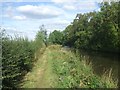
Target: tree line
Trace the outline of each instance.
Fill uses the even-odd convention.
[[[119,25],[118,20],[118,16],[120,12],[119,7],[119,2],[113,2],[107,3],[109,2],[105,2],[98,5],[100,5],[100,11],[95,12],[97,11],[81,14],[77,14],[76,17],[71,24],[66,27],[64,31],[60,32],[61,31],[56,31],[56,30],[51,33],[49,37],[50,40],[48,40],[54,44],[55,43],[56,43],[72,47],[79,49],[86,49],[109,52],[119,52],[120,50],[120,31],[118,25]]]

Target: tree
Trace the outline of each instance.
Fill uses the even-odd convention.
[[[43,25],[38,28],[41,30],[38,31],[36,35],[35,40],[37,47],[38,49],[38,47],[41,48],[45,45],[47,45],[47,32],[44,26],[45,25]]]
[[[50,32],[49,38],[49,42],[53,44],[62,44],[63,36],[62,32],[55,30],[51,33]]]
[[[66,45],[71,46],[76,48],[80,48],[96,50],[105,51],[118,52],[120,47],[120,39],[119,41],[120,35],[119,37],[120,31],[118,27],[118,17],[119,7],[118,9],[119,2],[109,2],[111,3],[103,2],[105,3],[101,3],[100,6],[101,10],[97,12],[93,12],[81,14],[77,14],[76,18],[73,20],[72,24],[68,25],[64,31],[63,32],[64,40],[63,44]]]

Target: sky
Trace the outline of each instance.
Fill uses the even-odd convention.
[[[39,29],[40,25],[44,25],[46,29],[48,34],[53,31],[55,30],[59,30],[61,31],[63,30],[71,23],[78,13],[85,13],[93,11],[97,11],[100,10],[99,4],[97,4],[101,2],[101,0],[0,0],[0,27],[5,28],[6,32],[11,35],[18,34],[22,36],[26,36],[30,39],[34,39],[36,34]]]

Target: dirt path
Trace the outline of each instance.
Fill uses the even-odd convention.
[[[53,82],[52,82],[54,78],[53,79],[54,75],[51,74],[53,74],[51,68],[51,63],[49,62],[50,56],[49,57],[50,52],[49,48],[46,48],[46,50],[36,63],[33,68],[31,72],[28,73],[25,77],[21,86],[23,87],[21,88],[48,88],[53,87]]]

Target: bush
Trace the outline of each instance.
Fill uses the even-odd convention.
[[[6,36],[2,38],[2,76],[3,76],[2,80],[3,88],[9,88],[16,87],[18,83],[18,81],[20,81],[23,75],[27,72],[31,70],[33,61],[34,55],[35,50],[34,49],[33,42],[28,40],[27,38],[18,37],[14,38]]]

